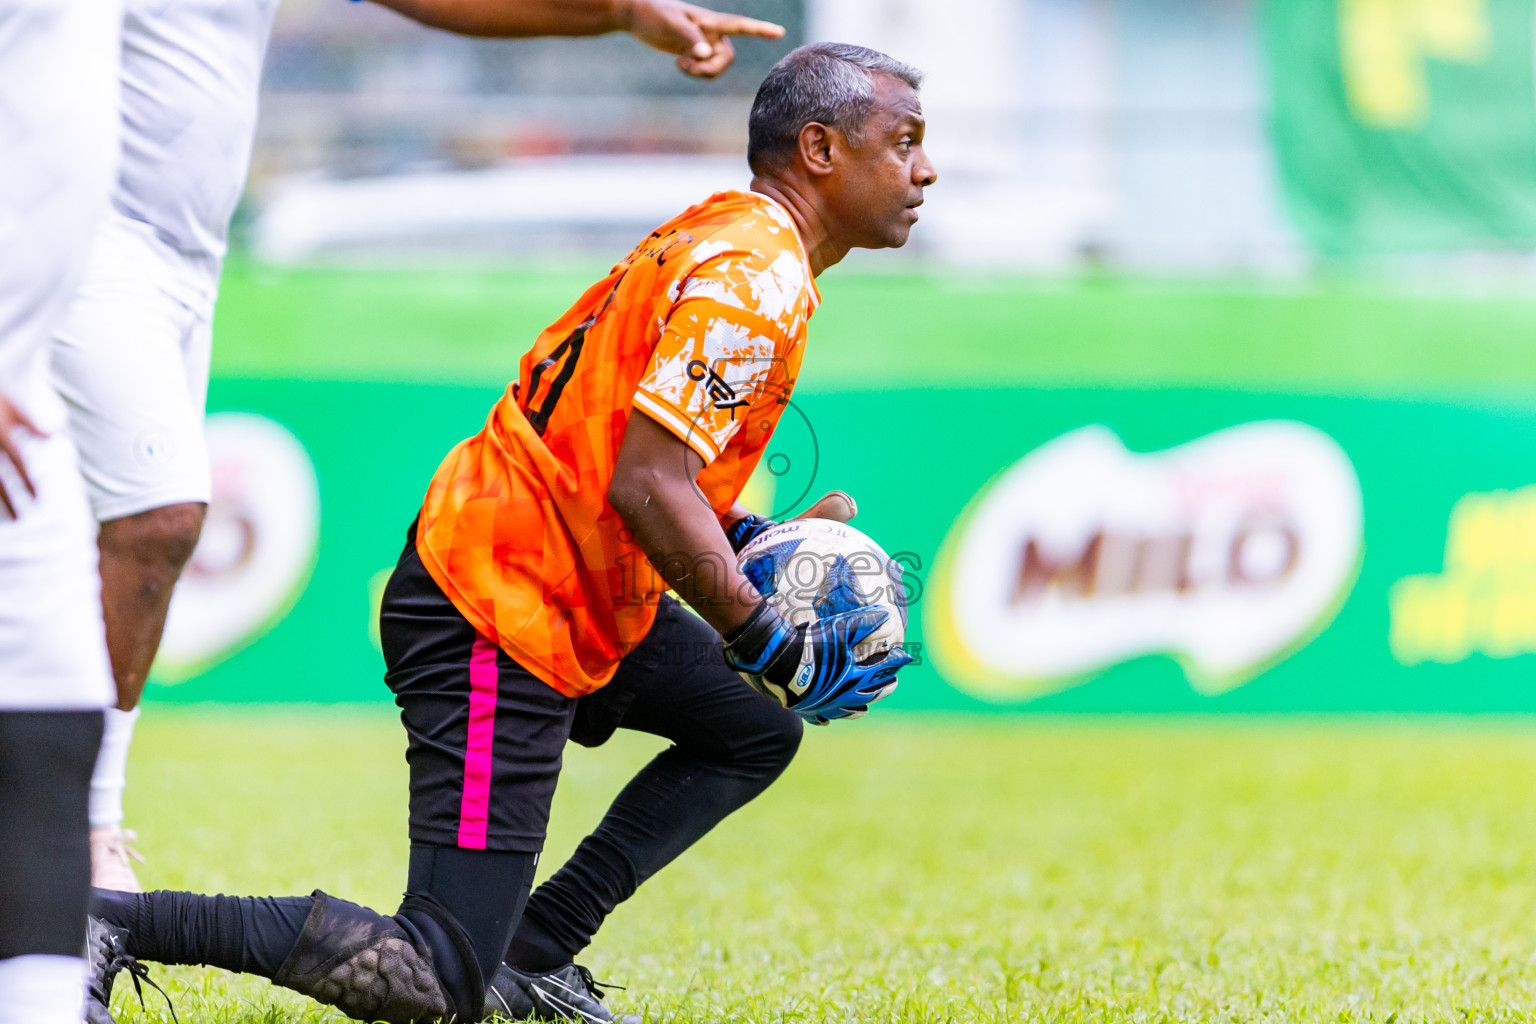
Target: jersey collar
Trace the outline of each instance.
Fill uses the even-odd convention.
[[[807,269],[807,278],[810,284],[811,296],[811,312],[819,307],[822,298],[814,276],[810,271],[808,248],[800,234],[795,218],[786,206],[767,194],[749,190],[749,194],[758,200],[773,205],[783,212],[793,232],[802,255],[802,259]]]

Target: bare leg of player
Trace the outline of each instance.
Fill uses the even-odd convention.
[[[189,501],[102,523],[99,536],[103,602],[108,644],[118,695],[117,707],[107,709],[103,741],[91,782],[90,803],[92,885],[104,888],[136,892],[141,888],[133,868],[134,859],[142,860],[130,844],[136,836],[123,828],[123,796],[128,756],[142,692],[160,642],[174,585],[195,547],[207,506]]]
[[[197,542],[206,510],[204,503],[188,501],[101,523],[99,538],[103,602],[108,646],[118,693],[117,707],[107,711],[103,742],[92,779],[90,805],[92,884],[100,888],[136,892],[141,890],[131,862],[138,856],[129,844],[135,836],[123,829],[123,792],[126,782],[126,765],[140,697],[161,640],[172,590]]]
[[[107,640],[118,694],[116,707],[107,710],[104,739],[91,789],[92,879],[97,886],[130,891],[138,889],[123,824],[122,794],[137,705],[161,641],[172,591],[197,542],[212,484],[202,425],[211,334],[207,317],[175,296],[192,288],[185,259],[147,236],[147,227],[114,210],[97,228],[83,278],[53,338],[52,377],[69,410],[69,429],[79,448],[82,475],[98,531],[97,542]]]
[[[119,693],[118,709],[128,711],[136,707],[161,640],[172,591],[197,542],[207,507],[202,502],[184,502],[101,523],[99,538],[104,609],[109,649]]]

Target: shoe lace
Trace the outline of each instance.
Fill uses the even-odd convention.
[[[590,970],[584,966],[577,964],[575,968],[587,991],[600,1001],[606,997],[608,990],[625,991],[626,987],[609,982],[596,980]]]
[[[149,975],[149,967],[125,952],[114,942],[111,948],[111,956],[106,973],[108,993],[110,990],[112,981],[118,973],[126,973],[132,981],[138,999],[142,1008],[147,1009],[141,985],[146,983],[162,995],[166,1002],[174,1024],[180,1023],[169,995]]]
[[[99,849],[102,855],[113,859],[131,870],[131,862],[146,863],[146,858],[131,844],[137,841],[138,835],[135,831],[128,829],[116,828],[109,831],[104,829],[98,835],[93,833],[93,851]]]
[[[113,851],[125,859],[131,859],[140,863],[145,863],[146,859],[132,844],[138,840],[138,835],[134,830],[122,829],[112,847]]]

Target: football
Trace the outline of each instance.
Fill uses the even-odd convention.
[[[738,555],[738,566],[754,587],[793,625],[807,624],[815,619],[863,607],[882,607],[890,612],[888,619],[854,650],[862,665],[878,659],[904,640],[907,618],[907,595],[902,566],[866,535],[847,524],[825,519],[809,518],[786,521],[767,530],[748,543]]]

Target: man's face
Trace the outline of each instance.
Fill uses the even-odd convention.
[[[858,145],[845,149],[832,201],[852,245],[865,248],[899,247],[905,244],[918,215],[916,208],[923,202],[924,188],[936,181],[936,173],[923,148],[925,124],[916,92],[903,81],[886,74],[874,75],[874,107],[859,135]]]

